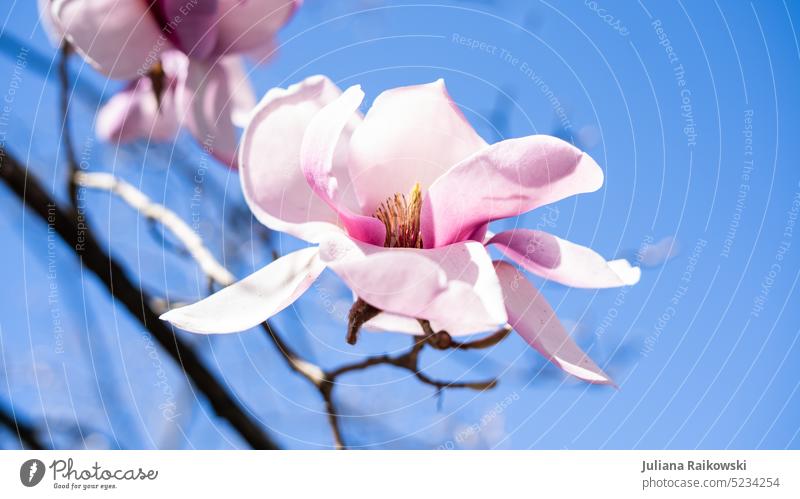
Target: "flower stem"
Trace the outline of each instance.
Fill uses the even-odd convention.
[[[358,332],[365,323],[379,314],[381,310],[369,304],[360,298],[358,298],[350,310],[349,315],[348,327],[346,340],[348,344],[353,345],[357,342]]]

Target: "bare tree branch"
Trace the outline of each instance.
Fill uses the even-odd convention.
[[[340,376],[346,373],[384,364],[404,369],[414,374],[417,379],[423,383],[433,386],[439,390],[449,388],[464,388],[478,390],[490,389],[496,386],[497,381],[493,379],[486,381],[471,382],[443,381],[432,379],[423,372],[419,366],[419,355],[425,346],[429,344],[429,336],[416,336],[410,350],[397,356],[384,355],[369,357],[361,361],[339,367],[327,373],[326,377],[332,383]]]
[[[496,379],[484,381],[467,382],[435,380],[424,373],[419,365],[419,356],[424,347],[432,342],[432,336],[426,331],[424,336],[415,336],[413,346],[407,351],[397,356],[383,355],[371,356],[360,361],[344,365],[328,371],[315,366],[316,372],[322,373],[322,382],[314,381],[319,379],[319,374],[314,378],[305,376],[313,382],[318,389],[325,402],[329,420],[334,436],[334,442],[337,449],[347,448],[342,438],[338,409],[333,398],[333,392],[338,378],[342,375],[380,365],[389,365],[410,371],[421,383],[433,386],[438,391],[446,389],[471,389],[480,391],[493,388],[497,383]],[[284,344],[267,323],[265,329],[269,335],[279,346]],[[291,363],[297,362],[296,354],[281,346],[281,350]]]
[[[69,124],[69,108],[71,97],[68,62],[73,49],[70,43],[64,38],[60,48],[61,50],[58,68],[59,81],[61,89],[60,98],[60,104],[61,120],[59,134],[62,140],[68,169],[67,185],[70,202],[74,210],[77,205],[77,191],[78,187],[73,179],[79,169],[74,146],[70,133]]]
[[[217,415],[229,421],[232,426],[254,449],[274,449],[278,446],[255,421],[247,414],[234,397],[203,364],[193,349],[179,338],[150,308],[151,296],[130,281],[121,265],[104,252],[94,238],[87,224],[80,218],[76,210],[67,213],[32,176],[28,175],[28,170],[4,149],[0,147],[0,177],[25,205],[44,222],[51,224],[62,239],[77,255],[82,265],[92,271],[108,290],[112,297],[124,305],[128,310],[156,339],[181,367],[194,386],[207,397]]]
[[[150,198],[130,184],[109,173],[90,173],[78,171],[73,178],[77,186],[106,191],[116,195],[132,208],[138,211],[146,218],[157,222],[164,226],[178,239],[189,254],[198,264],[203,272],[221,286],[227,286],[235,282],[235,277],[223,265],[219,263],[210,251],[203,245],[202,240],[193,229],[172,211],[160,204],[153,202]]]
[[[503,340],[514,330],[510,325],[507,324],[492,334],[477,340],[469,342],[458,342],[454,340],[451,341],[451,347],[454,348],[463,350],[480,349],[485,349],[500,343]]]

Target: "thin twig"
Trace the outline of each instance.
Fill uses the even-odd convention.
[[[318,366],[301,358],[281,337],[276,331],[273,325],[268,321],[261,323],[262,328],[266,333],[267,337],[270,338],[284,357],[291,369],[300,374],[311,382],[317,387],[323,386],[327,379],[327,374]]]
[[[332,433],[334,444],[334,448],[337,450],[344,450],[346,447],[341,431],[340,422],[340,414],[333,398],[333,394],[334,382],[327,382],[319,387],[321,395],[325,403],[328,420]]]
[[[68,61],[73,49],[70,43],[65,38],[61,45],[61,52],[58,67],[59,82],[61,87],[60,100],[60,104],[61,120],[59,133],[65,150],[65,154],[68,171],[67,182],[68,193],[71,205],[74,210],[77,205],[77,193],[78,187],[75,182],[75,174],[79,171],[79,167],[76,157],[74,145],[70,134],[69,121],[69,111],[71,95],[70,87]]]
[[[340,450],[345,448],[339,423],[339,413],[333,398],[333,383],[331,378],[318,366],[301,358],[281,337],[269,321],[265,321],[261,325],[267,336],[276,346],[286,361],[290,368],[312,383],[318,390],[325,403],[329,423],[333,436],[335,449]]]
[[[425,331],[426,335],[414,337],[414,343],[408,351],[395,356],[385,354],[368,357],[359,361],[337,367],[326,371],[320,367],[302,359],[298,354],[287,345],[269,322],[265,322],[261,325],[267,335],[276,345],[292,369],[300,374],[312,383],[317,388],[325,402],[329,423],[332,429],[335,449],[343,449],[347,447],[343,440],[340,425],[340,416],[334,400],[334,388],[339,377],[345,374],[370,368],[379,365],[389,365],[410,371],[420,382],[434,387],[439,391],[446,389],[470,389],[480,391],[493,388],[497,383],[496,379],[484,381],[466,382],[436,380],[423,373],[419,365],[419,356],[424,347],[430,343],[430,331]],[[497,336],[496,332],[492,337]]]
[[[366,369],[380,364],[390,365],[407,370],[415,375],[418,380],[426,384],[433,386],[439,390],[446,388],[464,388],[478,390],[484,390],[496,386],[497,381],[493,379],[488,381],[468,382],[446,381],[435,380],[426,375],[419,366],[419,355],[425,346],[429,344],[426,336],[414,337],[414,342],[411,348],[402,354],[395,356],[384,355],[369,357],[361,361],[339,367],[327,373],[327,378],[332,382],[342,375],[354,371]]]
[[[82,187],[107,191],[114,194],[131,207],[139,212],[148,219],[158,222],[167,229],[178,239],[189,254],[198,264],[203,272],[221,286],[228,286],[234,282],[235,278],[213,255],[204,245],[199,235],[187,224],[172,211],[160,204],[154,202],[142,192],[129,183],[122,180],[109,173],[98,173],[76,172],[74,179],[76,184]]]
[[[144,326],[179,365],[197,389],[206,396],[217,415],[229,421],[232,426],[254,449],[273,449],[278,447],[261,427],[247,414],[234,397],[203,364],[197,354],[166,325],[150,307],[151,297],[140,287],[130,281],[121,265],[108,255],[95,240],[88,225],[75,209],[69,212],[62,209],[37,180],[28,174],[28,169],[7,152],[4,148],[0,148],[0,177],[25,205],[44,222],[50,224],[64,241],[77,255],[82,265],[94,273],[103,284],[114,299],[124,305],[133,316]]]
[[[513,330],[513,329],[510,325],[506,324],[496,332],[480,339],[469,342],[458,342],[453,340],[451,344],[451,348],[462,349],[460,350],[481,349],[486,349],[499,343],[507,337]]]
[[[466,382],[435,380],[424,373],[419,365],[419,356],[424,347],[429,344],[430,336],[424,336],[414,337],[414,343],[408,351],[396,356],[385,355],[372,356],[350,364],[346,364],[325,372],[326,383],[319,387],[329,412],[329,421],[333,430],[337,448],[345,448],[341,438],[340,423],[333,399],[333,390],[339,377],[350,372],[364,370],[379,365],[389,365],[407,370],[413,374],[420,382],[435,387],[437,392],[446,389],[469,389],[481,391],[495,387],[497,383],[496,379],[484,381]]]

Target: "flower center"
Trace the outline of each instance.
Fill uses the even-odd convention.
[[[422,203],[422,196],[419,183],[416,183],[408,195],[396,194],[379,205],[374,215],[378,219],[385,225],[386,230],[385,247],[411,248],[422,248],[422,239],[420,231],[420,215]]]

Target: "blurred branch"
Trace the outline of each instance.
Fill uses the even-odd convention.
[[[469,342],[458,342],[454,340],[451,341],[451,347],[454,348],[463,350],[480,349],[485,349],[498,344],[506,338],[513,330],[511,326],[507,324],[494,333],[492,334],[477,340]]]
[[[439,391],[446,389],[471,389],[480,391],[490,389],[496,386],[498,380],[494,379],[485,381],[467,382],[436,380],[425,374],[419,366],[419,356],[425,346],[436,340],[427,330],[423,336],[415,336],[412,347],[407,351],[396,356],[384,355],[370,356],[360,361],[338,367],[327,371],[299,357],[296,352],[289,347],[276,332],[267,320],[262,326],[269,338],[273,341],[284,356],[291,368],[311,382],[318,390],[325,401],[329,422],[333,431],[335,448],[340,449],[346,448],[341,432],[340,423],[340,414],[333,398],[333,392],[337,379],[342,375],[380,365],[389,365],[410,371],[420,382],[434,387]],[[511,328],[506,326],[497,332],[485,338],[469,343],[453,343],[452,348],[461,348],[465,345],[470,345],[470,348],[486,348],[496,344],[507,336]]]
[[[34,428],[27,425],[19,421],[13,413],[13,407],[10,415],[4,408],[0,408],[0,425],[6,426],[10,432],[16,435],[19,441],[20,447],[30,450],[42,450],[46,448],[40,441]]]
[[[79,169],[74,146],[70,133],[69,122],[69,106],[71,98],[68,63],[70,54],[72,53],[72,47],[65,38],[60,47],[61,51],[59,60],[58,69],[59,81],[61,90],[60,97],[61,127],[59,132],[65,152],[66,159],[68,170],[67,180],[68,194],[73,210],[77,205],[77,186],[75,180],[75,176]]]
[[[234,282],[235,278],[213,255],[203,244],[201,238],[179,217],[175,213],[164,206],[154,202],[150,198],[130,184],[109,173],[88,173],[78,171],[75,175],[74,179],[77,186],[106,191],[115,195],[146,218],[160,223],[178,239],[189,254],[198,264],[203,272],[221,286],[228,286]]]
[[[158,316],[150,307],[151,297],[128,279],[123,268],[102,249],[94,238],[79,207],[69,212],[65,211],[29,173],[27,169],[4,149],[0,147],[0,178],[19,197],[23,204],[57,232],[64,241],[77,255],[81,264],[93,272],[107,289],[113,298],[124,305],[128,310],[156,339],[178,364],[197,389],[206,396],[217,415],[227,420],[253,448],[274,449],[276,445],[259,425],[249,416],[228,391],[202,363],[193,349],[179,338]]]

